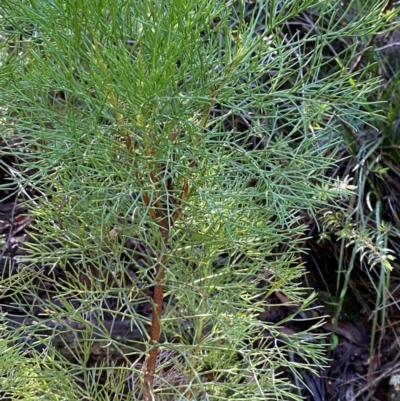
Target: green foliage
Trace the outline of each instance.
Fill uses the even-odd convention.
[[[376,296],[360,302],[365,313],[371,316],[372,320],[370,350],[370,359],[374,355],[377,343],[382,341],[389,319],[387,311],[388,305],[393,296],[390,292],[390,286],[393,275],[397,275],[399,265],[396,257],[399,253],[398,241],[399,233],[396,227],[400,221],[398,215],[400,210],[398,181],[400,176],[398,163],[399,159],[398,132],[399,123],[398,116],[399,103],[397,99],[399,80],[397,57],[399,26],[398,15],[399,10],[389,2],[376,6],[381,8],[381,13],[390,17],[388,23],[377,32],[371,33],[363,38],[364,48],[360,64],[367,61],[369,74],[382,80],[376,93],[367,95],[372,104],[363,106],[372,113],[363,123],[355,123],[350,119],[343,132],[344,150],[349,156],[341,169],[351,175],[354,192],[350,199],[343,202],[344,208],[341,212],[329,210],[324,216],[324,229],[320,241],[330,238],[329,233],[333,233],[340,239],[340,251],[337,252],[339,268],[334,298],[338,300],[336,308],[332,313],[336,322],[341,314],[345,312],[346,297],[352,280],[357,280],[362,283],[358,288],[352,288],[351,294],[359,299],[364,297],[366,287],[372,288]],[[349,7],[356,11],[365,9],[365,2],[350,2]],[[381,109],[378,115],[374,113],[377,103]],[[380,331],[381,339],[375,336]],[[374,367],[370,364],[370,374]]]
[[[305,227],[300,218],[302,210],[314,216],[327,206],[335,208],[336,199],[349,193],[346,181],[326,179],[326,170],[334,165],[340,120],[364,121],[368,93],[376,89],[377,80],[348,70],[357,46],[347,49],[328,65],[323,54],[330,44],[354,32],[367,35],[383,26],[388,17],[372,7],[340,26],[325,17],[335,11],[336,2],[294,0],[251,3],[201,0],[133,1],[60,1],[1,1],[1,30],[6,40],[0,53],[1,73],[0,105],[3,113],[2,137],[19,136],[24,146],[11,150],[21,163],[11,172],[33,215],[35,229],[24,266],[47,265],[69,272],[58,284],[57,304],[47,303],[47,318],[69,319],[86,327],[74,364],[56,356],[41,366],[42,377],[35,383],[46,390],[46,399],[109,399],[142,399],[143,359],[155,345],[148,341],[149,318],[137,311],[157,283],[158,267],[165,272],[164,289],[167,296],[161,320],[162,333],[153,388],[155,399],[232,400],[298,399],[291,383],[278,373],[286,367],[299,377],[299,368],[315,370],[325,362],[323,349],[306,331],[287,336],[278,329],[284,322],[263,322],[256,318],[264,309],[265,295],[278,290],[307,310],[314,297],[307,297],[297,284],[304,270],[298,263]],[[89,367],[88,356],[93,347],[93,327],[108,319],[128,321],[143,334],[143,341],[128,351],[119,363],[109,358]],[[320,15],[314,29],[285,38],[284,25],[304,11]],[[67,394],[61,394],[54,382],[61,366],[71,366]],[[124,345],[105,332],[101,348],[121,349]],[[124,244],[133,239],[143,247],[127,260]],[[33,349],[25,373],[44,356]],[[42,342],[54,354],[51,336]],[[284,255],[276,251],[282,243],[288,244]],[[247,126],[239,130],[238,119]],[[79,300],[77,309],[70,300]]]

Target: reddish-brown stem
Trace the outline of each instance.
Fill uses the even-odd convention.
[[[151,347],[146,359],[144,366],[143,396],[145,401],[153,401],[153,385],[155,373],[157,366],[157,359],[159,348],[159,342],[161,334],[161,317],[163,310],[163,303],[164,291],[163,284],[165,276],[164,266],[167,258],[163,248],[161,251],[161,257],[156,266],[156,273],[153,300],[153,308],[151,321],[150,338],[150,343]],[[151,204],[149,196],[144,192],[143,199],[145,203],[149,208],[149,213],[152,219],[157,222],[162,240],[162,247],[165,248],[169,241],[170,229],[181,215],[183,210],[182,203],[189,191],[189,180],[187,179],[182,186],[179,199],[176,201],[172,194],[174,189],[174,185],[172,179],[168,179],[167,183],[168,199],[173,199],[172,203],[176,208],[171,216],[166,205],[159,205],[159,200],[155,201],[156,210]],[[158,182],[154,172],[150,172],[150,178],[153,184],[157,185]],[[189,161],[189,167],[193,168],[195,164],[194,160]],[[175,130],[171,139],[176,140],[177,134]]]
[[[125,137],[125,144],[128,151],[128,152],[132,153],[132,143],[130,135],[126,132],[124,133]]]
[[[153,299],[154,303],[151,322],[150,339],[150,343],[152,346],[146,359],[145,366],[143,389],[144,401],[153,401],[152,392],[152,388],[155,372],[157,365],[157,358],[159,346],[157,345],[159,341],[161,333],[161,326],[160,319],[163,307],[163,283],[165,275],[164,264],[166,260],[166,255],[163,253],[161,260],[157,263],[156,270],[156,275]]]
[[[156,211],[152,206],[151,208],[151,204],[149,196],[148,197],[147,193],[143,193],[142,196],[142,198],[144,202],[149,208],[149,213],[151,218],[155,221],[156,221],[158,216]]]

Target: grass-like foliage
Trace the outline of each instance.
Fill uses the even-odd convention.
[[[297,261],[305,228],[301,221],[302,211],[314,216],[346,192],[342,184],[326,178],[325,171],[335,163],[336,131],[342,120],[362,121],[367,94],[377,86],[363,71],[351,72],[357,46],[343,49],[343,54],[328,54],[331,44],[355,33],[368,35],[381,27],[389,17],[375,1],[358,15],[343,13],[347,20],[335,17],[339,9],[336,1],[299,0],[250,2],[218,0],[92,0],[2,0],[0,26],[2,38],[0,104],[2,115],[1,134],[8,144],[16,136],[21,143],[10,150],[19,163],[2,167],[13,180],[5,186],[27,204],[33,220],[28,248],[17,273],[4,279],[15,300],[33,299],[42,306],[41,323],[3,332],[3,349],[25,335],[24,346],[7,349],[15,358],[0,361],[3,388],[12,399],[80,400],[263,400],[299,398],[284,371],[315,370],[324,363],[324,350],[309,332],[318,322],[291,336],[279,329],[283,322],[265,322],[257,318],[269,294],[278,290],[300,307],[295,314],[306,311],[314,297],[306,297],[297,284],[303,272]],[[288,22],[303,13],[319,16],[313,30],[287,35]],[[52,290],[35,293],[35,284]],[[276,251],[284,242],[287,246],[284,255]],[[77,336],[73,342],[66,340],[66,332]],[[24,376],[29,377],[29,386],[19,384]],[[36,334],[45,324],[47,336]],[[125,331],[114,332],[125,324]]]

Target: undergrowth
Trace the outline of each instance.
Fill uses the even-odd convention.
[[[315,330],[322,322],[310,320],[308,329],[288,334],[282,328],[286,321],[307,315],[315,298],[299,285],[304,269],[300,261],[306,233],[305,215],[331,226],[364,257],[363,262],[390,271],[391,255],[387,242],[390,229],[375,211],[375,231],[350,224],[346,201],[364,188],[361,182],[350,182],[347,171],[330,177],[345,143],[343,126],[353,128],[380,118],[371,96],[380,86],[368,65],[356,65],[360,50],[353,36],[367,37],[388,28],[393,18],[380,1],[356,10],[350,6],[339,19],[337,2],[311,0],[236,2],[198,0],[136,1],[5,1],[1,2],[1,128],[5,152],[13,156],[14,164],[1,163],[9,181],[1,184],[5,200],[27,205],[32,221],[24,255],[19,256],[17,268],[3,273],[3,295],[14,308],[2,313],[3,324],[1,344],[9,356],[0,365],[2,392],[12,399],[84,400],[128,399],[161,400],[233,400],[298,399],[302,396],[293,383],[302,382],[302,369],[317,373],[326,362],[324,344]],[[257,318],[264,311],[267,296],[278,291],[298,307],[285,321],[270,322]],[[369,166],[377,175],[389,172],[375,161]],[[375,149],[362,146],[356,151],[371,158]],[[296,27],[295,21],[311,21],[313,26]],[[343,215],[344,224],[330,217]],[[30,376],[29,386],[18,379]],[[10,144],[17,137],[19,146]]]

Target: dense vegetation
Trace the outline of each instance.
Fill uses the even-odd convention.
[[[371,319],[366,324],[369,382],[379,377],[376,356],[392,361],[379,347],[392,320],[396,285],[400,203],[398,114],[396,40],[396,10],[390,2],[365,0],[344,2],[309,0],[271,1],[171,0],[159,1],[107,0],[2,0],[0,25],[1,197],[3,248],[1,259],[1,389],[3,398],[40,400],[259,400],[317,398],[317,377],[336,357],[340,336],[349,343],[360,345],[342,324],[349,316],[350,292]],[[326,398],[345,399],[325,388]],[[356,388],[360,396],[371,389],[362,385]]]

